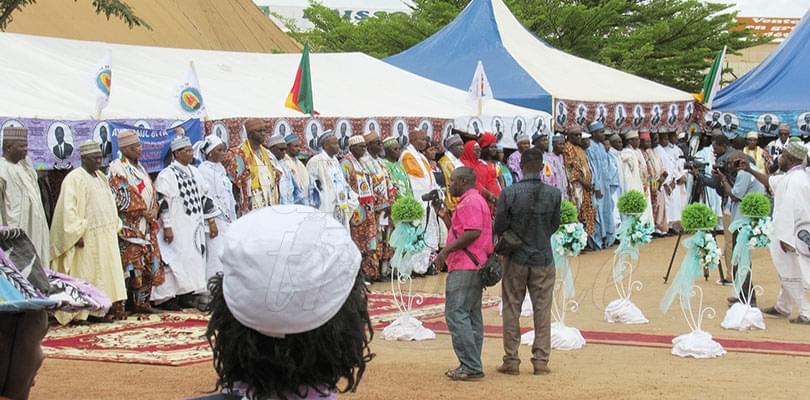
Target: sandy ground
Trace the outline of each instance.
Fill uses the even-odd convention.
[[[702,398],[727,399],[745,398],[803,399],[810,390],[807,372],[810,368],[810,357],[756,354],[731,352],[721,358],[709,360],[683,359],[671,356],[668,348],[657,348],[588,344],[584,349],[570,352],[553,351],[551,361],[552,375],[532,376],[529,347],[521,346],[522,375],[515,377],[496,374],[502,353],[501,339],[485,339],[483,359],[487,376],[482,382],[449,382],[442,372],[457,365],[448,335],[438,335],[437,340],[424,342],[385,342],[378,333],[371,345],[376,357],[370,365],[357,393],[342,397],[369,399],[432,399],[455,398],[486,399],[500,398],[523,399],[545,398],[566,399],[683,399]],[[31,398],[112,399],[130,398],[179,399],[203,395],[214,389],[215,375],[209,363],[185,367],[165,367],[48,359],[40,372]],[[642,249],[640,265],[635,275],[645,287],[633,296],[634,301],[645,313],[651,324],[620,327],[603,321],[603,306],[616,297],[615,289],[609,281],[612,251],[585,254],[572,261],[580,310],[567,316],[567,324],[586,330],[680,334],[689,331],[677,304],[665,315],[657,308],[666,288],[662,280],[676,239],[658,239]],[[705,304],[718,310],[717,319],[705,319],[703,328],[718,337],[737,339],[773,339],[810,343],[810,327],[793,325],[782,319],[766,318],[767,330],[746,332],[726,331],[719,326],[726,309],[725,300],[731,288],[716,286],[717,273],[713,271],[708,282],[698,282],[705,292]],[[755,282],[765,289],[759,300],[760,307],[772,306],[778,291],[777,277],[766,250],[756,250],[754,254]],[[436,277],[418,280],[416,286],[421,291],[443,293],[444,275]],[[486,324],[499,325],[497,307],[485,310]],[[674,277],[684,252],[680,251],[672,272]],[[486,291],[485,295],[497,296],[498,287]],[[373,289],[384,290],[390,286],[378,284]]]

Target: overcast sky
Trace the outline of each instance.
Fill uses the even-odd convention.
[[[734,1],[728,0],[718,0],[718,2],[735,4],[740,16],[773,17],[790,17],[801,18],[810,8],[810,0],[738,0]]]

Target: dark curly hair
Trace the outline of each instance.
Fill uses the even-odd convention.
[[[367,289],[358,275],[353,288],[342,308],[327,323],[312,331],[288,335],[284,338],[269,337],[243,325],[235,318],[226,305],[222,288],[222,274],[220,273],[210,279],[208,287],[212,297],[208,307],[211,317],[205,334],[213,351],[214,367],[218,375],[217,390],[231,391],[246,385],[249,391],[243,394],[251,399],[278,398],[286,400],[286,396],[306,397],[306,390],[315,390],[325,395],[331,392],[354,392],[363,376],[367,364],[374,356],[369,347],[373,334],[367,303]],[[338,382],[345,379],[346,387],[338,388]]]

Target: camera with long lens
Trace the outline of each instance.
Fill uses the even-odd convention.
[[[421,196],[421,200],[425,202],[438,202],[440,199],[440,193],[438,189],[434,189],[429,192],[424,194]]]
[[[685,169],[690,170],[696,169],[701,170],[705,169],[705,167],[709,165],[708,163],[703,161],[703,159],[699,157],[687,156],[682,156],[678,158],[685,158]]]

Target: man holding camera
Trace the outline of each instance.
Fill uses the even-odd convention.
[[[718,184],[715,189],[727,199],[727,207],[731,217],[731,224],[744,217],[740,212],[739,207],[742,198],[749,193],[766,193],[763,185],[754,179],[750,172],[739,169],[743,161],[750,162],[750,158],[740,151],[732,151],[723,164],[719,165],[714,168],[712,173]],[[749,272],[740,286],[740,291],[737,296],[728,299],[729,303],[744,302],[756,308],[756,296],[752,286]],[[737,241],[738,232],[733,232],[731,237],[732,251]],[[737,265],[732,265],[732,277],[736,277]]]
[[[520,161],[524,179],[505,189],[498,199],[493,231],[500,236],[509,231],[520,239],[521,246],[506,257],[502,283],[504,358],[498,372],[511,375],[519,375],[520,314],[523,301],[528,288],[533,308],[535,339],[532,346],[534,375],[549,374],[548,364],[551,347],[550,314],[555,276],[555,269],[550,239],[551,235],[559,228],[561,195],[558,189],[543,183],[538,176],[543,166],[543,154],[537,147],[524,151]]]

